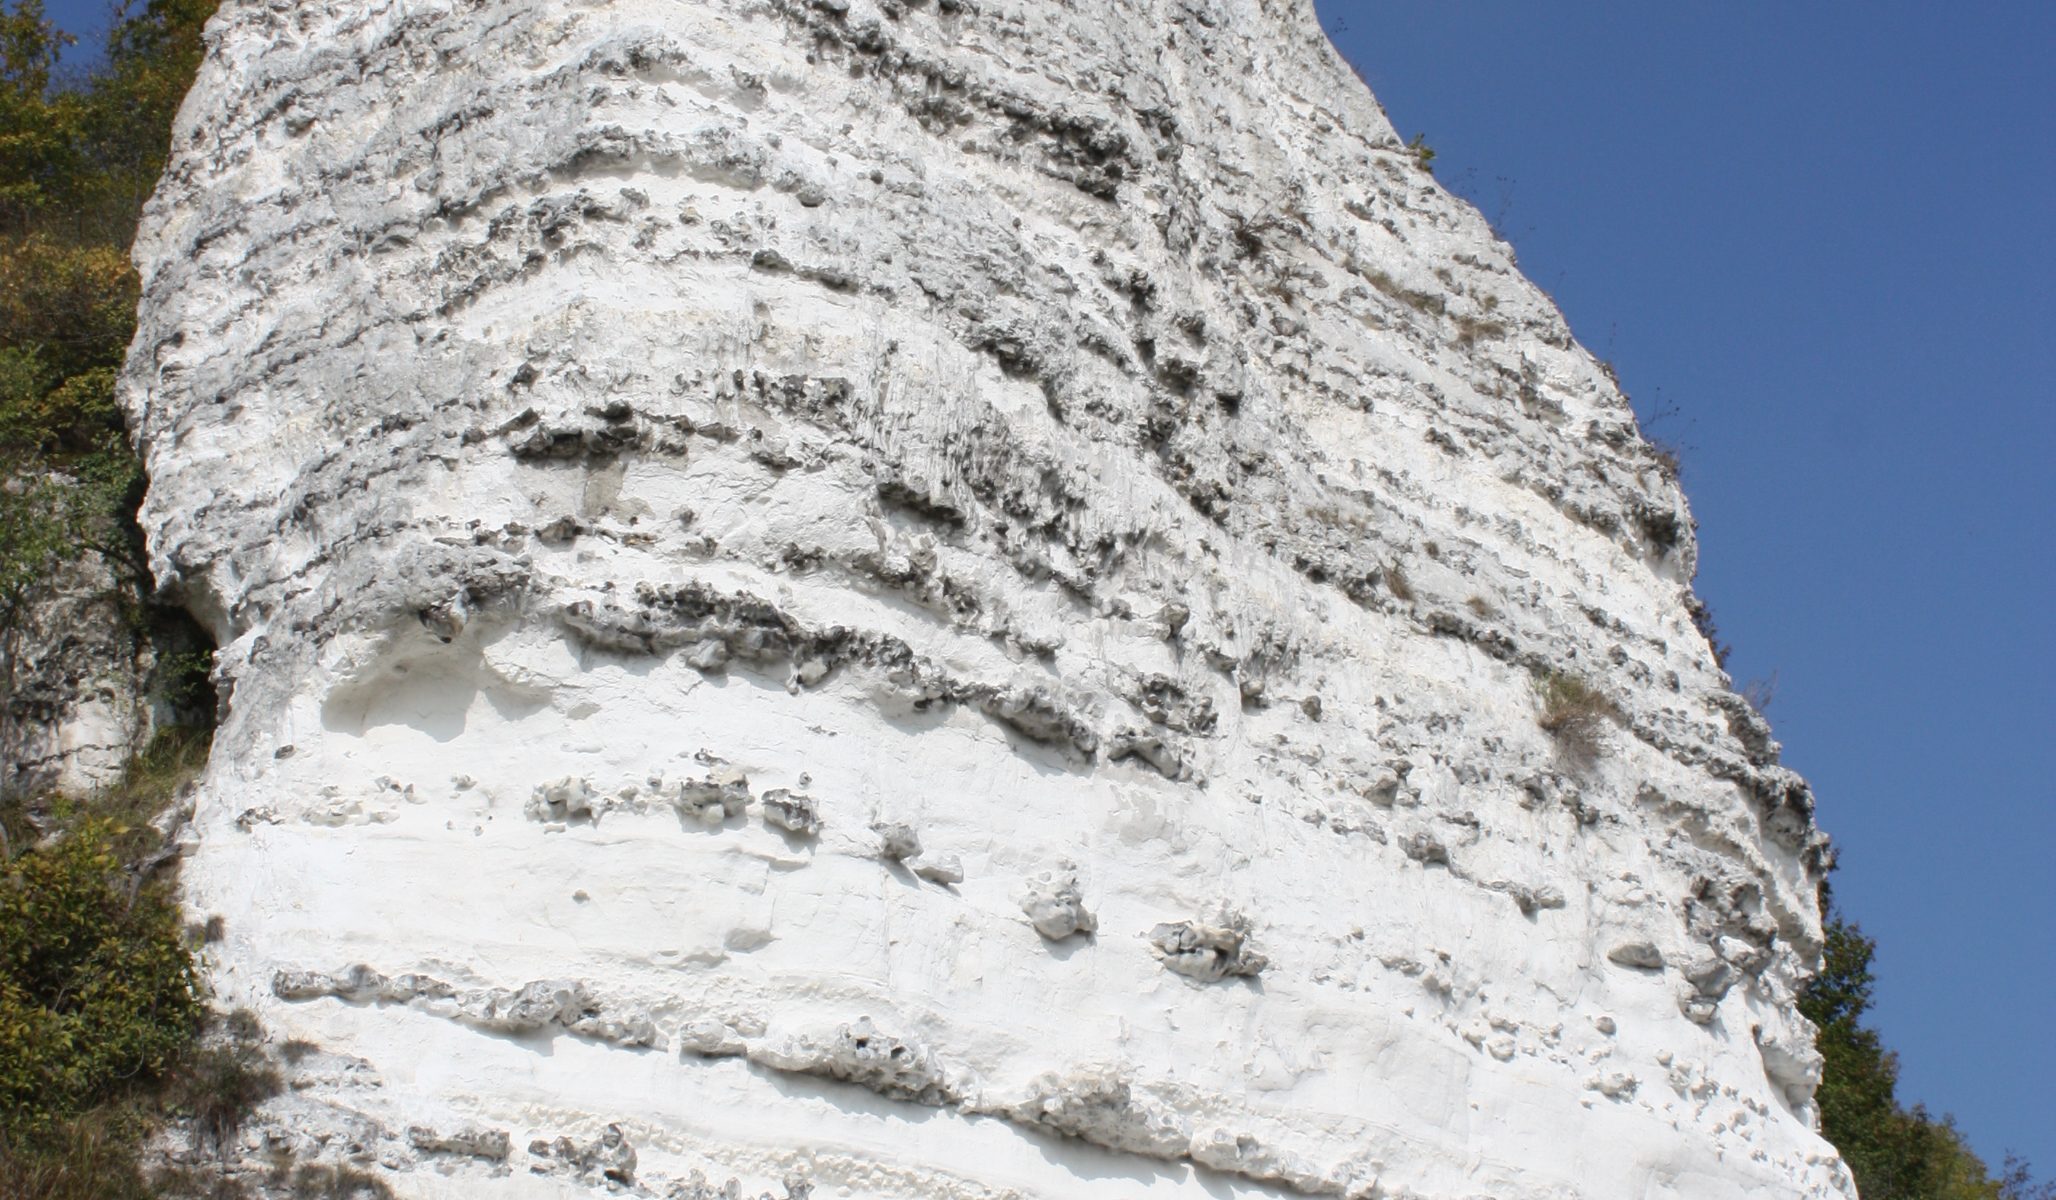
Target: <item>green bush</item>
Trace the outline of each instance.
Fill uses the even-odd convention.
[[[182,942],[178,911],[167,898],[148,888],[131,898],[115,845],[124,830],[100,820],[88,820],[55,842],[17,854],[0,875],[0,1147],[15,1138],[37,1136],[140,1082],[159,1079],[187,1050],[203,1013],[194,960]]]
[[[122,0],[101,67],[77,86],[52,86],[61,54],[74,41],[47,20],[41,0],[0,0],[0,634],[14,631],[22,604],[34,598],[58,566],[85,550],[102,555],[134,591],[146,595],[131,526],[140,475],[122,429],[113,389],[133,328],[138,285],[127,256],[142,205],[164,167],[172,119],[204,51],[199,34],[217,0]]]
[[[1406,148],[1413,156],[1418,167],[1424,171],[1433,173],[1432,163],[1437,156],[1436,151],[1428,144],[1424,133],[1417,133],[1413,139],[1406,144]]]

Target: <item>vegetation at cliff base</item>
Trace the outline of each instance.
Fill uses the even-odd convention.
[[[201,1015],[200,990],[192,958],[183,942],[176,903],[160,888],[130,889],[115,842],[127,830],[87,817],[57,839],[17,855],[0,868],[0,1140],[36,1135],[86,1111],[133,1080],[158,1078],[183,1054]]]
[[[102,65],[90,74],[66,76],[61,55],[75,43],[46,20],[40,0],[0,0],[0,637],[5,637],[7,698],[12,712],[14,649],[25,613],[80,556],[97,555],[112,571],[122,608],[139,629],[167,615],[153,609],[133,518],[142,482],[115,400],[115,384],[134,328],[138,283],[127,257],[142,207],[166,161],[172,119],[201,57],[200,33],[214,0],[131,0],[118,9]],[[114,785],[86,799],[17,793],[0,798],[0,1195],[12,1200],[139,1200],[176,1194],[169,1179],[149,1180],[137,1161],[138,1146],[170,1115],[219,1131],[265,1080],[260,1071],[222,1069],[221,1049],[201,1047],[205,1000],[168,871],[174,857],[154,823],[205,759],[205,728],[165,730]],[[194,665],[164,654],[158,671],[165,689],[191,685]],[[167,695],[172,706],[209,707]]]

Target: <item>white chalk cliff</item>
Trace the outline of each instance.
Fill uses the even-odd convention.
[[[227,705],[182,875],[195,918],[222,917],[209,977],[291,1049],[293,1087],[245,1130],[243,1161],[351,1164],[405,1197],[1362,1197],[1524,1200],[1853,1196],[1810,1111],[1819,1060],[1792,997],[1821,946],[1812,799],[1693,626],[1691,517],[1618,389],[1479,216],[1420,168],[1297,0],[227,0],[136,251],[146,296],[123,394],[152,479],[143,516],[157,573],[218,636]]]

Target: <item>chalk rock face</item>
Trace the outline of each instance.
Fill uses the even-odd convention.
[[[117,781],[130,754],[141,745],[149,725],[149,708],[142,698],[152,663],[148,645],[123,619],[119,579],[98,558],[83,556],[65,566],[48,591],[22,606],[19,629],[10,631],[4,652],[6,675],[0,698],[0,793],[32,795],[49,789],[80,793]]]
[[[131,757],[144,750],[156,733],[205,720],[204,651],[197,631],[177,611],[146,608],[128,571],[118,571],[96,550],[84,548],[22,597],[0,649],[0,795],[26,798],[37,812],[57,793],[82,796],[119,782]],[[0,478],[0,489],[51,487],[52,478]]]
[[[1811,797],[1693,627],[1691,518],[1618,390],[1475,212],[1423,173],[1299,0],[304,0],[228,0],[138,249],[147,296],[125,391],[153,480],[144,516],[157,569],[218,636],[231,693],[183,878],[196,916],[222,915],[213,986],[302,1048],[293,1089],[245,1133],[245,1151],[367,1170],[404,1196],[1286,1197],[1612,1198],[1853,1195],[1838,1159],[1810,1128],[1818,1059],[1792,996],[1820,949]]]

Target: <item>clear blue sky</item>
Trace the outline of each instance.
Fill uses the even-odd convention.
[[[45,15],[61,29],[77,38],[78,45],[65,53],[62,64],[85,68],[102,59],[102,43],[120,0],[44,0]],[[9,9],[13,9],[19,0],[0,0]],[[133,0],[134,7],[139,10],[147,0]]]
[[[1682,5],[1560,0],[1320,0],[1323,19],[1407,136],[1427,135],[1441,179],[1473,200],[1514,241],[1526,272],[1559,300],[1585,344],[1615,363],[1653,433],[1680,445],[1704,549],[1699,586],[1733,647],[1736,678],[1777,677],[1771,713],[1792,765],[1810,776],[1843,859],[1834,884],[1841,906],[1880,942],[1877,1024],[1902,1058],[1902,1096],[1957,1115],[1976,1148],[1995,1164],[2008,1147],[2056,1173],[2056,615],[2056,303],[2056,4],[1831,0]],[[79,32],[105,28],[106,0],[50,0],[50,14]]]
[[[1698,591],[1712,605],[1738,679],[1777,676],[1770,713],[1791,765],[1809,776],[1841,855],[1835,898],[1879,942],[1876,1024],[1901,1059],[1901,1098],[1956,1114],[1975,1148],[1995,1165],[2009,1147],[2056,1175],[2056,532],[2056,3],[1622,3],[1581,0],[1320,0],[1323,21],[1405,135],[1426,134],[1440,179],[1475,202],[1515,244],[1525,272],[1557,298],[1586,346],[1614,362],[1652,433],[1679,443],[1703,546]]]

